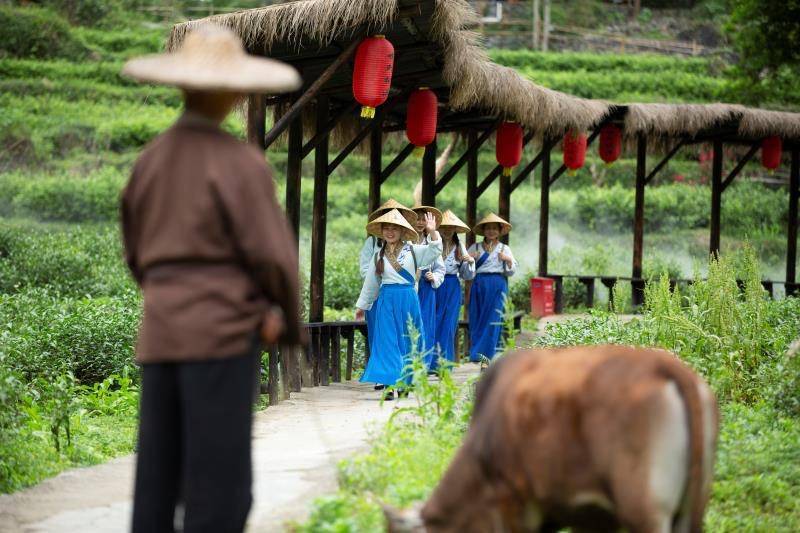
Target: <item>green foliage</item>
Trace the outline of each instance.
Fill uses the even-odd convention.
[[[0,57],[7,56],[25,58],[68,58],[76,60],[85,57],[86,51],[82,44],[72,34],[68,23],[56,13],[49,10],[31,7],[19,8],[4,6],[0,5]]]

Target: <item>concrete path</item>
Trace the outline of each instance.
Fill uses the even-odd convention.
[[[382,426],[398,402],[381,403],[371,386],[351,382],[315,388],[292,394],[292,398],[257,414],[254,421],[253,459],[254,463],[254,503],[248,520],[248,532],[283,531],[286,520],[303,520],[313,498],[336,490],[336,465],[338,461],[366,447],[369,430]],[[126,456],[98,466],[67,471],[32,488],[10,495],[0,495],[0,532],[116,533],[129,530],[134,463],[134,456]],[[466,365],[457,371],[461,378],[478,370],[474,365]]]

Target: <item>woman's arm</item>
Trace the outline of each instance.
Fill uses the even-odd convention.
[[[356,305],[357,308],[363,310],[370,310],[379,293],[380,287],[380,281],[376,273],[374,261],[370,261],[367,273],[363,283],[361,291],[358,299]]]

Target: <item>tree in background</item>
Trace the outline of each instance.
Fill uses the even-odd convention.
[[[726,30],[739,58],[732,72],[738,79],[736,89],[740,94],[754,103],[760,103],[770,95],[775,96],[786,91],[795,91],[800,77],[800,0],[731,0],[732,12]]]

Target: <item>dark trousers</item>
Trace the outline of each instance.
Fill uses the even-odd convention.
[[[180,497],[184,504],[183,531],[187,533],[204,532],[224,533],[242,532],[252,502],[251,441],[252,405],[254,398],[254,381],[257,377],[259,348],[254,347],[252,352],[238,357],[204,362],[148,364],[143,365],[138,452],[132,529],[134,533],[157,533],[174,531],[175,508]]]

